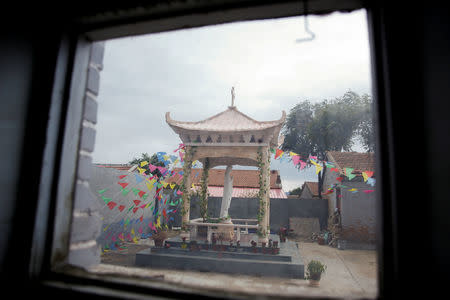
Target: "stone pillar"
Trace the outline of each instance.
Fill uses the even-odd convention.
[[[263,205],[263,211],[264,213],[261,219],[260,225],[260,229],[263,235],[259,237],[259,242],[263,242],[268,243],[270,231],[270,174],[269,147],[261,147],[262,154],[261,158],[263,165],[261,169],[262,176],[263,182],[263,195],[262,199]]]
[[[186,153],[184,158],[183,177],[183,190],[182,199],[183,203],[182,212],[182,230],[180,236],[182,237],[186,237],[186,241],[190,239],[190,235],[188,230],[189,228],[188,224],[190,220],[190,192],[192,183],[190,173],[191,175],[192,164],[192,160],[191,147],[187,146],[185,148]]]

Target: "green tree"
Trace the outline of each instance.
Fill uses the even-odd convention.
[[[148,153],[142,153],[140,158],[133,158],[133,160],[129,161],[130,166],[131,165],[138,165],[140,168],[141,166],[141,162],[146,161],[153,165],[158,166],[164,166],[164,163],[158,160],[158,158],[156,154],[154,154],[150,157]],[[155,174],[160,174],[159,170],[157,168],[154,172],[150,172],[149,168],[149,164],[142,167],[145,171],[146,169],[145,174],[149,175],[150,173],[154,175]],[[157,176],[160,177],[160,175]]]
[[[285,137],[281,149],[285,151],[292,151],[298,153],[305,159],[312,155],[317,156],[319,160],[326,160],[326,151],[350,151],[354,143],[354,138],[360,139],[359,140],[367,151],[374,151],[375,146],[373,135],[372,106],[372,100],[370,96],[366,94],[361,96],[352,91],[348,91],[344,95],[333,100],[324,100],[316,104],[312,104],[308,101],[303,101],[294,106],[290,111],[286,119],[282,132]],[[319,194],[323,183],[323,172],[318,172]]]
[[[302,191],[302,187],[298,187],[294,189],[290,191],[289,190],[289,195],[300,195]]]
[[[350,151],[354,142],[354,137],[358,138],[366,149],[372,152],[374,148],[371,109],[372,102],[370,96],[366,94],[361,96],[354,92],[348,91],[343,96],[330,101],[326,100],[313,105],[307,100],[299,103],[292,108],[288,115],[282,132],[285,136],[284,142],[281,147],[283,151],[292,151],[297,153],[306,158],[310,155],[318,156],[319,159],[323,160],[327,151]]]

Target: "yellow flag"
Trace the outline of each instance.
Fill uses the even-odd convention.
[[[140,174],[143,174],[146,170],[139,167],[136,168],[138,169]]]
[[[147,208],[150,206],[151,202],[150,202],[144,207]]]
[[[177,185],[175,183],[171,183],[170,186],[171,190],[172,189]]]
[[[167,155],[163,155],[164,160],[168,160],[171,158]]]
[[[169,183],[168,182],[164,182],[162,183],[164,188],[166,188]]]
[[[364,181],[365,183],[368,179],[369,178],[366,172],[362,172],[362,175],[364,179]]]
[[[137,244],[139,239],[138,238],[136,235],[133,239],[133,241],[136,245]]]
[[[352,188],[347,191],[357,191],[357,189],[356,188]]]
[[[318,174],[323,168],[323,167],[317,164],[315,164],[316,170],[316,174]]]
[[[135,235],[135,232],[133,227],[131,230],[131,234],[134,235]]]
[[[146,161],[142,161],[140,164],[141,167],[145,167],[143,166],[148,165],[148,162]]]
[[[153,189],[153,185],[147,182],[146,181],[146,185],[149,191],[151,191]]]
[[[192,185],[192,189],[195,189],[195,186],[193,182]]]
[[[161,229],[160,216],[159,216],[157,220],[156,227]]]
[[[297,153],[291,152],[290,153],[291,158],[293,156],[299,155]]]

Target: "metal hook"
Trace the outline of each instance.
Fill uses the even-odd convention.
[[[305,31],[311,36],[304,38],[296,39],[296,43],[298,43],[306,41],[310,41],[314,40],[315,36],[315,34],[311,31],[309,30],[307,17],[308,13],[307,0],[303,0],[304,21],[304,27]]]

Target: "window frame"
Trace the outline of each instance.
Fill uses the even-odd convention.
[[[47,140],[42,171],[36,221],[33,236],[33,244],[29,274],[45,286],[63,289],[69,288],[82,293],[99,293],[105,296],[114,296],[121,292],[131,295],[141,295],[150,294],[167,298],[194,295],[207,298],[223,298],[214,293],[196,293],[194,289],[181,287],[174,290],[173,286],[158,281],[150,282],[141,282],[136,286],[136,281],[129,278],[113,276],[99,276],[78,268],[71,267],[67,265],[74,193],[77,183],[77,165],[79,157],[82,126],[83,102],[89,65],[89,49],[93,42],[136,34],[151,33],[239,21],[295,16],[304,13],[299,6],[288,1],[277,4],[271,3],[264,5],[246,7],[234,6],[224,10],[206,11],[201,10],[194,14],[175,13],[156,17],[151,20],[139,18],[140,22],[129,25],[134,20],[128,17],[111,23],[97,22],[79,25],[79,31],[69,33],[62,37],[58,57],[52,96],[50,116],[47,132]],[[379,120],[379,114],[384,114],[383,108],[387,86],[386,79],[381,75],[384,69],[382,32],[378,12],[366,7],[367,11],[372,61],[373,98],[376,99],[375,118]],[[386,266],[386,260],[394,262],[393,250],[387,250],[387,246],[395,246],[394,233],[387,235],[386,225],[396,223],[382,217],[392,214],[391,208],[381,203],[377,203],[377,251],[379,266],[379,296],[383,295],[386,284],[384,274],[391,274],[396,265]],[[377,120],[377,145],[382,146],[376,154],[378,182],[384,188],[378,192],[378,199],[392,199],[390,187],[392,183],[385,179],[384,172],[389,165],[387,144],[380,143],[389,132],[389,124],[384,126]],[[231,298],[243,295],[228,294]],[[321,13],[320,9],[316,10],[311,13]],[[83,285],[92,285],[88,290]]]

